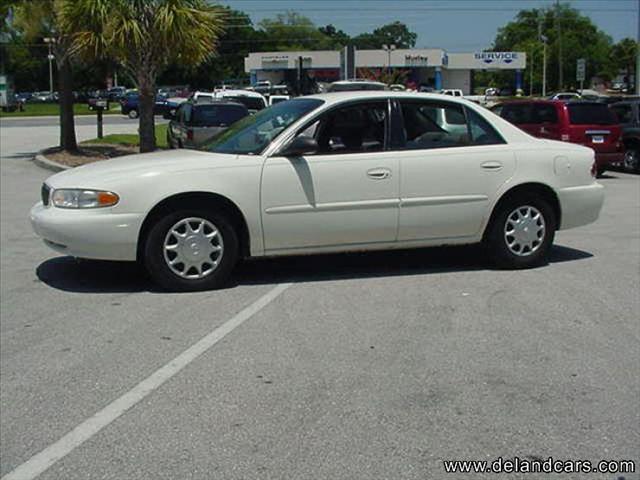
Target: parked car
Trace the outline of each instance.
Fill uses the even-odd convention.
[[[291,96],[287,95],[270,95],[269,98],[269,106],[271,106],[278,103],[289,100]]]
[[[578,100],[581,98],[580,94],[573,92],[559,92],[548,97],[549,100],[556,100],[563,101]]]
[[[195,148],[205,143],[237,121],[249,115],[249,111],[246,106],[240,103],[221,100],[211,103],[200,104],[189,101],[180,105],[174,115],[168,113],[164,116],[171,119],[167,131],[167,142],[170,148]]]
[[[131,92],[126,94],[120,102],[121,106],[121,113],[132,119],[138,118],[139,114],[139,94],[136,92]],[[154,107],[154,115],[163,115],[169,110],[177,108],[177,104],[173,104],[168,102],[166,97],[160,95],[156,95]]]
[[[623,165],[626,170],[638,173],[640,173],[640,99],[635,99],[612,104],[608,107],[615,113],[622,128],[622,140],[625,150]]]
[[[330,84],[327,91],[330,92],[357,91],[373,91],[384,90],[388,87],[383,83],[369,80],[340,80],[342,81],[337,81]]]
[[[254,114],[262,110],[268,106],[265,96],[254,91],[225,89],[212,92],[197,91],[192,94],[191,99],[197,103],[210,102],[221,99],[241,103],[246,106],[250,113]]]
[[[537,137],[581,144],[592,148],[595,152],[598,174],[601,174],[613,164],[622,162],[624,154],[621,138],[621,129],[615,116],[604,103],[590,102],[583,101],[573,102],[534,100],[523,100],[506,103],[494,109],[501,117],[521,128],[528,133]]]
[[[54,97],[53,92],[45,91],[37,91],[30,97],[29,102],[34,103],[52,103],[56,101]]]
[[[195,290],[223,286],[239,258],[444,245],[482,243],[495,264],[504,268],[525,268],[544,264],[556,231],[595,222],[604,201],[603,187],[595,180],[594,150],[583,146],[534,138],[487,110],[463,99],[425,94],[387,91],[313,95],[284,102],[244,118],[198,150],[165,151],[117,158],[62,172],[47,179],[42,187],[42,198],[29,213],[35,231],[55,251],[77,257],[142,262],[158,285],[170,290]],[[447,118],[449,110],[467,122],[466,132],[450,131],[432,118]]]
[[[457,97],[462,97],[464,96],[462,90],[458,89],[444,89],[437,92],[440,94],[447,95]]]
[[[117,86],[111,88],[107,90],[107,96],[110,101],[120,101],[125,95],[127,90],[126,87],[122,86]]]

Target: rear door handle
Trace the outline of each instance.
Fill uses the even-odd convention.
[[[498,170],[502,168],[502,163],[497,161],[488,161],[483,163],[482,162],[481,166],[483,169],[490,170]]]
[[[390,177],[391,177],[391,172],[389,169],[385,168],[375,168],[367,171],[367,176],[372,179],[379,180],[386,179]]]

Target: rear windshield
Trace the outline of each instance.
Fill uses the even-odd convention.
[[[209,126],[230,125],[235,122],[248,115],[247,109],[241,105],[225,105],[205,104],[205,105],[196,105],[193,110],[193,116],[191,124],[195,126]]]
[[[233,101],[244,104],[247,109],[257,111],[261,110],[265,108],[265,104],[262,98],[257,97],[241,96],[224,96],[223,99]]]
[[[569,113],[570,123],[576,125],[590,125],[594,124],[599,125],[610,125],[618,123],[618,122],[615,116],[605,104],[569,104],[567,106]]]

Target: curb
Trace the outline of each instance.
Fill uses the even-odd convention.
[[[52,170],[50,171],[58,172],[74,168],[67,165],[60,164],[49,159],[42,153],[46,150],[42,150],[35,155],[33,159],[34,163],[45,169]]]

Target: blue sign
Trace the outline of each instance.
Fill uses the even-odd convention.
[[[481,61],[486,64],[499,63],[509,64],[518,59],[518,52],[481,52],[473,54],[475,59]]]

